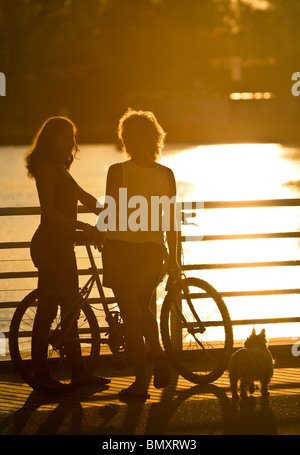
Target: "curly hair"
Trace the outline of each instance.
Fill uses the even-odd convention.
[[[117,132],[127,154],[131,157],[136,157],[149,158],[155,161],[165,144],[166,133],[158,122],[155,116],[152,112],[139,110],[137,111],[129,108],[124,115],[120,119]]]
[[[25,156],[25,164],[27,169],[27,173],[30,178],[35,178],[38,165],[45,161],[55,163],[57,160],[57,154],[55,153],[56,145],[56,140],[59,134],[67,128],[69,128],[73,132],[74,142],[73,150],[70,156],[63,164],[69,169],[78,150],[75,138],[77,130],[76,127],[72,121],[66,117],[59,116],[55,117],[51,117],[47,120],[44,123],[39,130],[33,141],[32,145]]]

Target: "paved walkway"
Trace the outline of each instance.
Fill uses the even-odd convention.
[[[1,380],[0,401],[0,434],[7,435],[131,435],[199,435],[222,434],[289,434],[300,435],[300,368],[276,368],[271,385],[269,398],[261,398],[258,390],[254,393],[254,397],[236,402],[231,399],[227,372],[216,383],[203,387],[194,385],[180,377],[172,370],[172,382],[165,390],[158,390],[153,387],[152,368],[149,363],[149,391],[152,397],[145,402],[131,400],[125,403],[119,400],[117,392],[131,384],[133,379],[131,370],[116,371],[107,365],[97,372],[113,379],[110,386],[102,390],[82,388],[66,396],[57,398],[48,397],[35,392],[6,367],[0,365]]]

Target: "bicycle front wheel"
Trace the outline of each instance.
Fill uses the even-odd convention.
[[[55,394],[62,394],[73,390],[81,384],[84,380],[92,371],[98,358],[100,347],[100,337],[98,323],[93,311],[86,301],[83,303],[77,320],[78,334],[77,345],[78,339],[84,366],[80,374],[76,378],[72,377],[72,373],[65,347],[65,341],[68,337],[68,334],[64,334],[61,329],[61,312],[58,306],[56,316],[51,325],[49,333],[48,342],[47,362],[51,380],[44,381],[36,377],[34,373],[31,352],[31,339],[33,326],[37,308],[39,294],[38,290],[34,290],[23,299],[18,306],[11,321],[9,340],[9,345],[12,361],[15,368],[23,379],[33,388],[44,393]]]
[[[197,384],[205,384],[213,382],[221,376],[227,367],[232,352],[233,342],[232,326],[227,308],[221,296],[209,283],[197,278],[184,278],[176,285],[171,288],[164,300],[161,313],[161,335],[166,353],[177,371],[186,379]]]

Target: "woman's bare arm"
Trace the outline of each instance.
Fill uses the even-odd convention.
[[[93,196],[85,191],[80,187],[78,187],[79,189],[79,201],[93,213],[97,215],[103,210],[101,207],[97,207],[97,199]]]
[[[122,181],[122,169],[120,163],[116,163],[116,164],[111,165],[108,170],[107,178],[106,183],[106,196],[112,197],[114,200],[116,204],[116,219],[117,227],[119,224],[119,189],[121,185]]]
[[[170,205],[170,230],[166,232],[168,246],[169,248],[169,268],[170,272],[177,272],[180,270],[177,259],[178,243],[178,228],[176,224],[176,203]],[[169,189],[169,198],[176,197],[176,183],[174,175],[171,169],[168,169]]]

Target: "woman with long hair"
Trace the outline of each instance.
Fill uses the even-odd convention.
[[[79,201],[93,213],[98,214],[97,202],[95,198],[80,187],[71,176],[68,171],[78,150],[76,142],[76,128],[72,121],[65,117],[51,117],[40,128],[25,159],[28,176],[35,179],[41,208],[41,217],[40,224],[33,236],[31,243],[31,257],[38,270],[38,285],[39,293],[38,306],[32,334],[32,359],[35,376],[44,382],[53,384],[54,380],[50,376],[47,364],[48,334],[52,321],[56,315],[59,295],[67,295],[61,304],[62,317],[68,309],[79,291],[78,276],[74,246],[76,229],[87,231],[95,246],[102,247],[103,234],[99,232],[97,228],[77,220],[77,206]],[[79,376],[84,365],[78,336],[77,322],[72,324],[73,344],[66,347],[68,359],[71,367],[73,380]],[[110,380],[93,376],[89,381],[99,385],[108,384]]]
[[[113,164],[108,171],[105,194],[116,201],[116,229],[107,230],[102,254],[103,262],[103,285],[112,288],[119,305],[124,324],[126,346],[128,350],[135,375],[135,382],[120,392],[120,397],[148,398],[145,368],[145,351],[144,336],[150,346],[154,360],[154,386],[158,388],[167,386],[170,380],[167,362],[160,343],[156,318],[150,308],[151,297],[157,285],[163,263],[164,245],[164,233],[161,224],[159,229],[151,229],[151,196],[174,198],[176,194],[176,185],[173,173],[169,168],[160,164],[156,161],[164,145],[165,133],[152,112],[129,110],[120,119],[118,130],[119,137],[129,158],[125,162]],[[127,222],[134,211],[128,205],[128,201],[136,196],[142,196],[147,203],[147,213],[139,213],[148,220],[147,228],[124,229],[124,226],[118,226],[121,214],[127,213]],[[177,242],[176,229],[174,228],[175,204],[170,209],[171,217],[170,228],[166,234],[169,250],[169,272],[179,273],[176,250]],[[126,189],[128,199],[119,198],[120,189]]]

